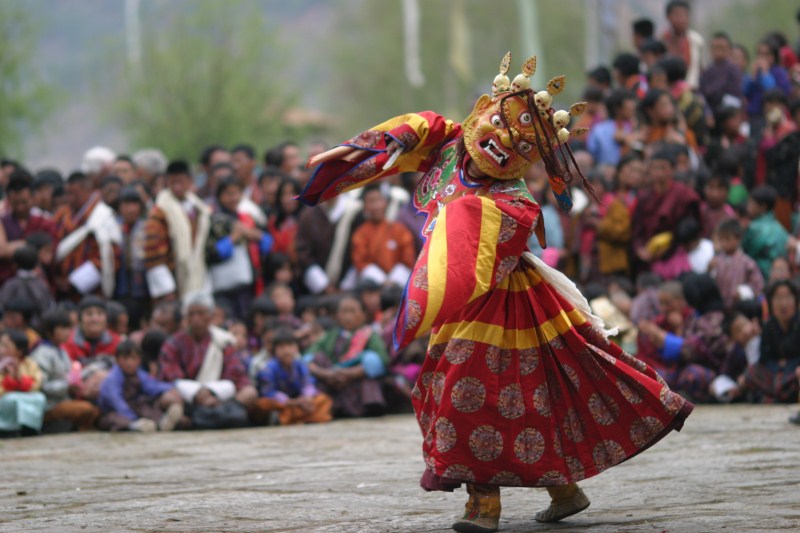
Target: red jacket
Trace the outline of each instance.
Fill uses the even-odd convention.
[[[79,327],[72,331],[68,340],[62,347],[73,361],[78,361],[82,363],[87,359],[105,355],[113,357],[115,356],[116,349],[121,340],[117,334],[107,330],[102,334],[98,342],[94,343],[90,343],[83,335]]]

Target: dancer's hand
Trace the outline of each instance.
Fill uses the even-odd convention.
[[[330,161],[339,160],[343,160],[351,162],[357,161],[363,155],[368,153],[368,151],[348,146],[338,146],[315,156],[309,159],[306,165],[306,168],[311,168]]]

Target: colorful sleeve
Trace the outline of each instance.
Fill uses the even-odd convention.
[[[342,160],[329,161],[319,166],[298,199],[311,206],[330,199],[342,193],[365,185],[374,180],[400,172],[415,171],[425,171],[430,163],[429,157],[435,149],[460,134],[460,125],[430,111],[424,111],[395,117],[362,133],[340,145],[361,149],[367,152],[362,159],[353,162]],[[387,146],[393,139],[403,147],[403,152],[389,169],[383,170],[390,157],[387,152]]]
[[[460,198],[445,206],[437,217],[432,234],[425,244],[412,273],[400,307],[394,333],[394,349],[401,349],[414,340],[447,321],[455,313],[499,284],[516,266],[522,253],[526,250],[526,241],[539,215],[539,206],[523,197],[513,197],[492,199],[470,195]]]

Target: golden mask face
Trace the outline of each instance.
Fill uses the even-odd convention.
[[[541,141],[547,142],[549,136],[542,134],[538,117],[534,116],[529,107],[527,97],[533,98],[532,94],[526,93],[519,95],[502,94],[492,98],[484,94],[477,101],[472,112],[463,123],[465,147],[471,158],[482,172],[496,179],[513,179],[523,176],[529,165],[539,160],[540,156],[536,139],[538,130]]]

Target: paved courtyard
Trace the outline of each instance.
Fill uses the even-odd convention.
[[[314,426],[163,434],[73,434],[0,441],[0,531],[109,532],[124,531],[147,532],[445,532],[462,509],[466,493],[426,493],[417,486],[421,470],[420,437],[413,416],[406,415]],[[640,456],[582,484],[593,503],[587,511],[555,526],[535,523],[533,513],[548,503],[544,489],[504,489],[501,530],[507,532],[748,532],[800,530],[800,428],[785,421],[797,406],[699,406],[682,429]]]

